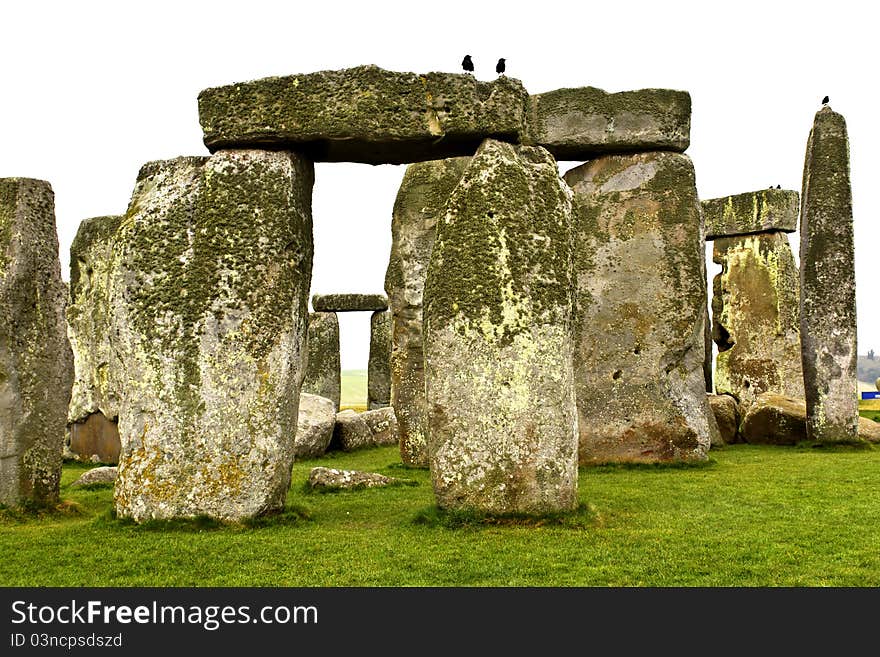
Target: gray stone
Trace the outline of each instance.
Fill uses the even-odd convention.
[[[592,87],[558,89],[530,97],[530,124],[533,142],[545,148],[559,160],[586,160],[602,154],[657,150],[685,151],[690,144],[691,100],[688,92],[664,89],[647,89],[611,93]]]
[[[686,461],[706,459],[715,426],[706,396],[704,370],[704,327],[707,303],[701,218],[692,163],[687,156],[664,151],[639,154],[601,157],[568,172],[564,177],[575,193],[575,221],[577,298],[575,364],[581,463]]]
[[[312,305],[315,311],[334,312],[379,311],[388,310],[388,300],[384,295],[376,294],[341,293],[335,294],[312,295]]]
[[[860,416],[858,422],[858,431],[859,439],[872,443],[880,443],[880,423],[870,419]]]
[[[800,328],[805,391],[808,414],[807,430],[810,441],[843,442],[856,440],[858,416],[854,239],[847,130],[844,118],[825,106],[817,113],[808,142],[804,168],[799,252],[801,297]]]
[[[386,71],[375,66],[360,66],[348,69],[268,78],[209,89],[198,94],[199,116],[206,146],[212,151],[222,148],[293,148],[316,161],[347,161],[374,164],[397,164],[471,154],[485,137],[519,141],[525,121],[529,96],[520,82],[504,75],[491,82],[482,82],[470,75],[432,72],[424,74]]]
[[[398,480],[381,474],[349,470],[344,470],[322,467],[316,467],[311,469],[309,476],[308,483],[312,489],[329,490],[346,490],[366,488],[384,487],[397,482]]]
[[[371,326],[367,384],[368,392],[368,409],[372,410],[389,406],[390,402],[390,370],[391,348],[391,314],[388,310],[374,312],[371,317]]]
[[[68,423],[82,423],[98,412],[110,422],[118,416],[119,400],[117,377],[118,364],[112,347],[111,310],[108,304],[108,287],[113,259],[114,236],[122,220],[121,215],[90,218],[81,222],[70,249],[70,300],[66,313],[70,343],[73,353],[75,376],[68,413]]]
[[[118,463],[121,446],[117,421],[108,419],[102,412],[98,411],[89,415],[82,421],[73,422],[68,425],[70,451],[81,461],[106,463],[114,465]]]
[[[801,367],[798,310],[799,287],[797,267],[786,233],[772,232],[729,238],[719,238],[714,242],[713,261],[722,266],[722,272],[715,277],[713,288],[713,337],[718,347],[714,381],[716,393],[733,395],[745,409],[759,393],[772,392],[790,397],[804,398],[803,374]]]
[[[738,442],[742,442],[739,438],[738,432],[739,422],[739,415],[737,401],[733,396],[726,394],[708,395],[708,401],[716,421],[719,428],[719,434],[720,444],[732,444]]]
[[[41,505],[54,503],[58,497],[67,411],[73,379],[73,363],[65,319],[66,289],[61,280],[53,192],[48,182],[23,178],[1,178],[0,183],[0,504],[13,506],[25,503]]]
[[[771,231],[793,232],[797,230],[798,212],[798,192],[789,190],[768,189],[702,201],[702,210],[706,226],[706,240],[713,240],[719,238]]]
[[[348,409],[336,414],[336,419],[330,449],[340,449],[344,451],[349,451],[374,446],[373,434],[362,415],[352,410]]]
[[[452,190],[456,186],[470,161],[468,156],[413,164],[407,167],[394,204],[392,219],[392,245],[385,281],[392,317],[391,378],[390,389],[391,401],[399,426],[401,459],[406,466],[428,467],[424,362],[422,310],[424,283],[439,218],[445,214],[446,203]]]
[[[332,400],[335,406],[335,411],[339,410],[341,395],[341,377],[339,327],[337,313],[329,312],[315,312],[309,314],[307,347],[308,351],[305,377],[302,386],[302,391],[327,398]]]
[[[571,191],[560,181],[556,161],[543,149],[488,140],[481,145],[449,199],[446,211],[439,223],[424,290],[424,330],[430,461],[435,498],[442,508],[463,508],[492,513],[542,513],[572,510],[577,504],[577,424],[573,383],[571,317],[573,284],[572,268]]]
[[[113,466],[103,466],[88,470],[76,480],[69,485],[72,487],[80,487],[101,484],[114,484],[117,477],[118,468]]]
[[[395,445],[399,443],[399,433],[397,420],[393,408],[389,407],[379,409],[366,411],[360,414],[362,418],[370,429],[372,436],[372,444],[379,446]]]
[[[295,459],[299,460],[319,457],[326,452],[331,442],[336,421],[336,406],[332,400],[316,395],[301,392],[299,403],[297,428],[295,440]]]
[[[125,375],[119,425],[122,448],[114,500],[118,515],[139,521],[203,515],[234,522],[283,507],[289,486],[297,423],[300,388],[304,372],[307,309],[312,257],[311,218],[312,163],[291,152],[221,151],[210,157],[193,157],[150,163],[142,168],[125,218],[118,231],[110,290],[118,355]]]

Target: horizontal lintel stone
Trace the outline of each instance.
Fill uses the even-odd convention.
[[[799,207],[799,194],[795,190],[768,189],[701,201],[707,240],[713,240],[717,238],[771,231],[793,232],[797,230]]]
[[[316,294],[312,296],[312,308],[317,312],[383,311],[388,309],[388,301],[386,296],[378,294],[339,293],[341,294]]]

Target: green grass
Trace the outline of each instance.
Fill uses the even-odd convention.
[[[880,586],[880,450],[787,448],[738,445],[713,451],[708,467],[606,467],[580,470],[580,509],[569,517],[541,519],[489,519],[436,511],[428,472],[401,468],[396,447],[378,448],[347,454],[337,453],[295,465],[286,513],[248,526],[226,526],[205,519],[141,527],[113,518],[111,489],[76,490],[68,486],[87,466],[66,464],[62,482],[63,512],[44,514],[0,511],[0,583],[6,586],[412,586],[733,586]],[[319,495],[302,489],[310,468],[319,465],[376,471],[418,481],[417,485]]]
[[[879,422],[880,422],[880,399],[874,399],[870,400],[859,400],[859,414],[863,417]]]
[[[345,370],[341,372],[341,394],[340,409],[350,408],[359,411],[366,410],[367,400],[367,370]]]

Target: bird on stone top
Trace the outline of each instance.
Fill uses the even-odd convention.
[[[463,58],[462,62],[462,66],[463,70],[469,73],[473,73],[474,69],[474,65],[469,54]]]
[[[500,75],[503,75],[506,69],[505,62],[505,58],[500,58],[497,63],[496,66],[496,73]]]
[[[828,105],[829,101],[829,97],[826,95],[822,100],[822,105],[824,106]]]
[[[777,189],[781,189],[781,185],[777,185],[776,188]]]

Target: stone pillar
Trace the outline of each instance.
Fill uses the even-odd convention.
[[[110,298],[125,386],[119,419],[122,448],[115,490],[116,513],[139,521],[201,515],[235,521],[282,508],[288,490],[294,453],[300,388],[304,371],[308,295],[312,260],[311,213],[312,163],[291,152],[243,150],[150,163],[141,169],[128,211],[117,233],[116,262],[111,280]]]
[[[332,400],[335,406],[335,412],[339,410],[341,390],[340,342],[338,317],[335,312],[314,312],[309,314],[308,325],[308,350],[306,372],[302,387],[302,392],[320,396]]]
[[[571,317],[573,284],[572,271],[571,193],[560,180],[556,161],[543,148],[511,145],[488,139],[481,145],[449,199],[445,213],[439,223],[424,290],[424,334],[428,415],[428,445],[434,491],[439,507],[471,509],[491,513],[544,513],[574,509],[577,503],[577,423],[573,382]]]
[[[683,154],[656,152],[601,157],[568,172],[564,177],[575,193],[575,254],[577,289],[577,310],[575,322],[575,364],[581,463],[685,461],[705,459],[716,424],[710,420],[711,412],[706,396],[704,370],[706,305],[705,252],[692,162]]]
[[[408,166],[395,201],[392,218],[392,247],[385,282],[392,318],[391,376],[390,397],[399,426],[401,459],[407,466],[428,467],[425,390],[422,313],[424,282],[435,238],[437,221],[445,213],[446,203],[452,190],[459,181],[470,160],[469,156],[417,163]]]
[[[769,392],[796,398],[804,398],[803,375],[801,367],[798,319],[798,273],[787,235],[782,232],[770,232],[734,237],[717,238],[714,242],[713,261],[723,266],[713,283],[713,336],[718,346],[715,374],[715,388],[718,395],[729,394],[738,400],[742,415],[760,393]]]
[[[807,145],[803,181],[800,235],[800,269],[801,301],[800,324],[804,382],[807,406],[807,435],[809,440],[831,442],[857,440],[858,413],[854,239],[849,163],[849,142],[844,118],[826,106],[817,112]]]
[[[389,406],[390,402],[390,369],[391,347],[391,315],[389,311],[375,311],[371,316],[370,348],[369,353],[367,385],[368,389],[368,411]]]
[[[39,505],[51,504],[58,499],[64,433],[73,377],[73,361],[65,321],[66,287],[61,280],[54,207],[54,195],[49,182],[23,178],[0,178],[0,504],[13,505],[28,503]]]

